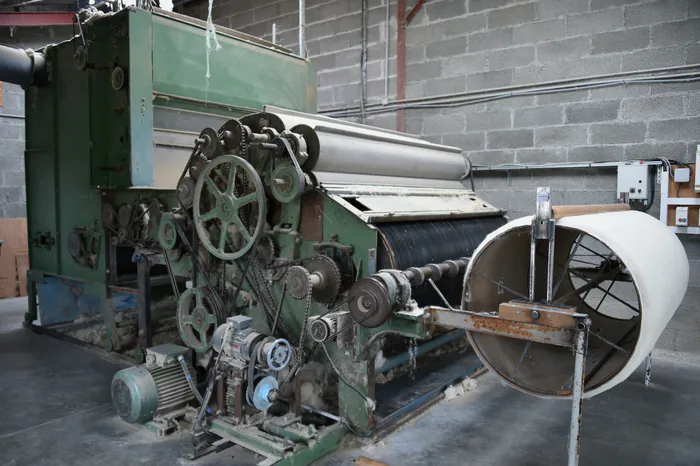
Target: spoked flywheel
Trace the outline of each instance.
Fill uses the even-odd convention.
[[[194,197],[194,221],[199,238],[208,251],[216,257],[223,260],[233,260],[242,256],[252,248],[257,238],[262,235],[265,223],[266,205],[263,183],[253,166],[243,158],[231,155],[222,155],[208,163],[197,180]]]
[[[204,287],[187,289],[180,298],[177,311],[177,324],[180,335],[184,343],[197,352],[205,352],[210,348],[214,332],[225,319],[223,311],[218,307],[210,290]]]

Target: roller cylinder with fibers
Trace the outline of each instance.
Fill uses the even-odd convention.
[[[578,312],[587,314],[592,321],[586,370],[584,396],[590,397],[609,389],[622,382],[641,364],[652,349],[682,300],[688,286],[689,266],[684,249],[678,238],[656,219],[640,212],[628,211],[596,214],[562,218],[556,222],[554,284],[560,283],[554,296],[554,304],[576,307]],[[462,306],[475,312],[496,312],[502,302],[521,299],[528,294],[531,227],[532,217],[525,217],[509,223],[489,234],[475,251],[466,272]],[[475,349],[485,364],[509,384],[524,392],[547,397],[566,397],[571,395],[573,360],[572,349],[473,332],[468,334]],[[535,302],[544,301],[546,294],[547,270],[547,240],[538,245],[536,256]]]

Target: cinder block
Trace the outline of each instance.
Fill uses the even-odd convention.
[[[561,103],[571,102],[584,101],[588,99],[589,93],[587,90],[581,90],[575,91],[558,93],[538,95],[536,99],[538,105],[547,105]]]
[[[487,145],[488,149],[499,149],[514,148],[533,147],[534,141],[533,131],[529,129],[521,129],[517,130],[507,130],[491,131],[487,133]]]
[[[461,36],[430,43],[426,44],[426,59],[429,60],[436,58],[463,54],[467,52],[466,36]]]
[[[447,134],[443,134],[443,144],[458,147],[465,151],[484,150],[485,148],[485,132],[475,132],[473,133]],[[471,130],[468,126],[466,130]]]
[[[320,54],[324,54],[344,51],[352,46],[361,42],[361,35],[359,30],[346,33],[338,34],[337,35],[320,40]]]
[[[334,101],[339,104],[350,105],[354,103],[359,103],[361,96],[361,86],[359,82],[348,85],[338,86],[333,87],[334,97]]]
[[[423,97],[423,83],[419,81],[420,82],[414,82],[406,83],[405,90],[405,95],[407,99],[410,99]]]
[[[20,187],[24,188],[25,184],[25,171],[6,171],[2,173],[3,177],[3,187]]]
[[[466,153],[474,165],[483,166],[495,165],[513,163],[515,162],[515,151],[510,150],[488,150],[484,151],[473,151]]]
[[[506,210],[509,206],[509,202],[510,192],[506,190],[490,190],[486,191],[479,191],[479,196],[483,198],[487,202],[492,205],[498,208]]]
[[[685,48],[686,52],[686,60],[687,64],[700,63],[700,43],[696,44],[690,45]]]
[[[431,79],[439,78],[442,74],[442,65],[441,61],[436,60],[434,61],[429,61],[421,63],[417,63],[407,64],[406,69],[406,82],[422,82]]]
[[[515,110],[513,122],[514,127],[534,127],[556,125],[561,125],[563,122],[563,111],[561,106],[545,106],[541,107],[536,107],[524,108]]]
[[[697,140],[700,133],[700,117],[692,117],[692,118],[657,121],[653,121],[649,122],[649,135],[650,139],[662,141]]]
[[[540,0],[538,3],[538,18],[542,19],[546,19],[586,12],[589,11],[587,1],[575,0]]]
[[[429,80],[424,83],[424,91],[426,96],[432,96],[455,93],[466,91],[466,78],[463,76],[456,76],[454,77],[430,80]]]
[[[466,130],[473,131],[511,128],[511,112],[508,110],[496,110],[494,111],[490,111],[475,113],[470,113],[466,115]]]
[[[652,45],[655,47],[677,45],[686,45],[700,41],[700,19],[689,19],[689,20],[670,22],[657,25],[652,27]]]
[[[518,149],[516,152],[516,162],[520,164],[545,163],[549,163],[566,162],[567,157],[566,154],[566,150],[562,148],[553,148],[549,149]]]
[[[617,178],[617,170],[589,168],[585,170],[585,187],[588,189],[609,189],[616,186]]]
[[[574,146],[587,144],[588,132],[586,126],[558,126],[554,127],[535,128],[535,143],[537,147],[558,146]]]
[[[517,109],[525,107],[530,107],[535,105],[535,96],[517,96],[515,97],[509,97],[488,102],[487,107],[489,110],[500,109]]]
[[[440,134],[437,134],[433,135],[425,135],[421,137],[422,139],[435,144],[442,144],[442,135]]]
[[[685,18],[687,13],[688,4],[688,0],[662,0],[630,6],[625,9],[625,26],[628,27],[661,23]]]
[[[501,29],[471,34],[469,37],[469,51],[472,52],[502,48],[508,47],[513,44],[513,30],[509,28]]]
[[[621,118],[627,120],[664,119],[677,118],[684,115],[684,99],[682,95],[668,95],[666,96],[659,96],[636,99],[627,99],[623,101],[620,113]]]
[[[491,51],[488,55],[489,70],[495,70],[513,68],[527,65],[531,63],[535,60],[535,50],[534,46],[524,46],[520,47],[513,47]]]
[[[425,45],[414,45],[416,46],[406,47],[406,64],[415,63],[420,63],[425,61]]]
[[[391,130],[396,130],[396,115],[394,114],[387,113],[385,114],[370,115],[365,119],[365,124],[384,129]]]
[[[332,104],[334,102],[333,91],[332,86],[327,88],[319,88],[317,93],[318,101],[319,106],[322,105]]]
[[[318,75],[318,82],[320,87],[330,87],[348,84],[360,81],[361,73],[359,66],[353,66],[320,73]]]
[[[441,29],[444,35],[447,37],[470,34],[474,32],[486,29],[487,25],[487,18],[485,14],[473,14],[465,17],[456,18],[439,23],[432,26]]]
[[[622,99],[646,97],[650,95],[650,85],[646,84],[631,84],[629,83],[625,85],[612,86],[590,90],[590,100],[601,100]]]
[[[440,0],[428,2],[424,6],[425,12],[430,22],[431,21],[453,18],[459,16],[465,15],[467,11],[466,1],[462,0]]]
[[[620,54],[613,54],[609,55],[602,55],[574,60],[566,61],[562,63],[564,70],[563,74],[568,78],[572,78],[593,76],[601,74],[609,74],[618,72],[621,68],[621,58]]]
[[[543,63],[556,61],[573,59],[585,56],[590,53],[590,37],[586,36],[578,37],[561,40],[544,42],[537,45],[537,57],[538,61]]]
[[[687,97],[687,114],[690,116],[695,116],[700,115],[700,93],[690,93]]]
[[[619,6],[623,6],[630,5],[642,2],[643,0],[591,0],[591,11],[610,8]]]
[[[644,142],[646,131],[646,123],[640,122],[638,123],[612,123],[591,125],[591,144],[616,144]]]
[[[588,162],[617,161],[623,160],[624,150],[623,146],[607,145],[603,146],[596,146],[574,147],[570,148],[568,154],[568,162]]]
[[[564,38],[566,31],[566,20],[563,18],[525,24],[515,27],[513,31],[514,36],[513,41],[515,44],[534,43],[550,40]]]
[[[500,8],[514,3],[518,0],[469,0],[469,12],[475,12],[489,9]]]
[[[486,53],[473,53],[465,55],[447,58],[443,60],[442,66],[443,76],[445,77],[449,77],[461,75],[468,75],[473,73],[477,73],[487,68],[488,63]]]
[[[592,53],[597,54],[623,52],[643,49],[649,46],[650,38],[649,27],[640,27],[619,31],[609,32],[598,34],[592,36]]]
[[[642,160],[652,159],[664,157],[681,161],[687,161],[687,145],[683,143],[670,142],[672,143],[659,143],[631,144],[625,146],[625,152],[624,156],[625,160],[633,160],[637,159]]]
[[[12,202],[4,205],[3,210],[3,214],[4,218],[26,218],[26,202]]]
[[[620,101],[592,101],[588,102],[571,104],[566,107],[566,124],[608,121],[617,119],[620,105]]]
[[[0,109],[0,113],[4,113],[16,115],[24,115],[24,93],[7,92],[3,92],[3,105]]]
[[[512,85],[513,79],[513,70],[498,70],[472,74],[467,76],[467,89],[471,91],[477,90],[498,88],[499,87],[504,87]]]
[[[337,67],[345,66],[349,66],[348,64],[342,65],[336,65],[336,58],[343,56],[350,56],[355,55],[350,53],[348,54],[334,54],[322,55],[314,57],[311,60],[316,66],[319,73],[326,71],[330,71]]]
[[[570,16],[567,19],[567,36],[575,36],[610,31],[623,27],[624,20],[622,7],[600,11]]]
[[[344,0],[338,0],[320,5],[314,7],[308,6],[307,7],[305,12],[307,24],[310,24],[322,21],[326,21],[330,18],[334,18],[352,13],[360,8],[359,3],[353,2],[348,2]],[[298,9],[298,3],[296,5]]]
[[[367,92],[368,100],[380,101],[384,98],[385,92],[385,83],[383,78],[375,80],[368,81],[367,86]],[[390,98],[396,96],[397,92],[397,81],[395,76],[391,76],[389,80],[389,84],[388,89]]]
[[[0,202],[10,203],[25,202],[25,190],[23,186],[19,187],[0,187]]]
[[[564,205],[579,205],[602,204],[608,204],[615,203],[618,198],[614,189],[607,191],[601,190],[565,190],[563,193],[563,197]]]
[[[488,13],[488,25],[489,29],[495,29],[513,25],[517,25],[529,22],[534,21],[536,17],[536,3],[528,3],[494,10]]]
[[[23,140],[23,125],[17,124],[17,123],[22,121],[11,118],[6,118],[0,117],[0,138],[14,140]]]
[[[465,131],[465,119],[464,115],[438,115],[425,116],[423,123],[423,134],[426,135],[442,134],[457,133],[461,133]]]

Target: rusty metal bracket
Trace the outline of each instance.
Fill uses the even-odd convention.
[[[424,4],[426,0],[419,0],[416,4],[411,10],[406,17],[405,21],[405,25],[408,26],[411,22],[415,16],[420,10]]]

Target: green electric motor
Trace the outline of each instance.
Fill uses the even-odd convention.
[[[128,423],[145,423],[157,416],[164,417],[169,413],[181,408],[194,399],[194,394],[188,378],[192,371],[191,367],[186,360],[188,349],[181,346],[170,344],[165,344],[146,349],[146,364],[121,370],[114,375],[111,385],[112,402],[120,417]],[[181,363],[180,357],[184,358]]]

